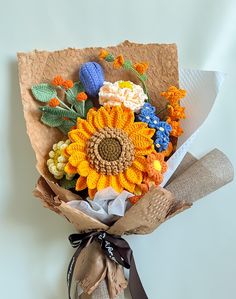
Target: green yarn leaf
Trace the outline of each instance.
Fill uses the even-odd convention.
[[[85,102],[84,112],[84,116],[86,119],[87,114],[89,110],[89,109],[93,108],[94,104],[93,106],[93,101],[91,99],[87,99]]]
[[[59,183],[62,188],[63,186],[63,188],[68,190],[69,189],[75,188],[77,179],[67,180],[66,177],[63,177],[60,181]]]
[[[56,97],[57,95],[56,89],[49,84],[45,83],[41,83],[43,84],[34,85],[31,89],[32,92],[34,96],[38,101],[43,102],[49,102],[51,99]]]
[[[76,126],[76,120],[63,120],[62,124],[58,126],[58,128],[63,134],[67,135],[68,133],[75,124]]]
[[[132,68],[132,62],[129,60],[125,60],[124,65],[123,63],[123,68],[126,70],[128,70]]]
[[[43,112],[42,115],[41,119],[42,123],[51,127],[56,127],[60,126],[63,122],[64,121],[60,116],[54,115],[51,114],[47,112]]]
[[[74,83],[74,84],[73,88],[68,89],[67,91],[66,98],[69,104],[70,103],[72,105],[76,105],[77,101],[76,97],[78,93],[83,92],[81,91],[85,91],[84,90],[83,86],[81,82],[78,82]]]
[[[116,59],[115,58],[113,54],[108,54],[105,58],[106,61],[108,62],[112,62]]]
[[[145,74],[140,74],[141,75],[139,77],[144,81],[148,80],[147,79],[147,75]]]
[[[58,106],[54,108],[52,107],[47,106],[43,106],[38,108],[43,112],[48,112],[50,114],[61,117],[66,117],[70,118],[75,119],[78,117],[78,114],[75,112],[71,110],[67,110],[63,108],[59,107]]]

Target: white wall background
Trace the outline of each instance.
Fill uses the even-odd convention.
[[[236,4],[234,0],[147,0],[143,1],[137,0],[99,0],[74,0],[6,1],[0,0],[0,95],[1,169],[1,181],[0,230],[1,234],[0,255],[0,298],[11,299],[66,299],[65,270],[73,251],[67,241],[67,237],[72,231],[72,227],[63,219],[44,208],[30,193],[38,176],[34,167],[35,159],[26,133],[17,78],[16,52],[37,49],[55,50],[67,47],[104,46],[118,43],[125,39],[138,42],[151,42],[170,43],[174,42],[178,43],[180,65],[189,68],[198,68],[206,70],[219,70],[229,74],[218,97],[216,105],[191,149],[192,153],[200,156],[215,147],[224,151],[236,165],[235,119],[236,99],[235,91],[236,77]],[[236,219],[235,215],[236,205],[235,199],[236,189],[234,182],[197,203],[191,209],[164,224],[153,234],[141,237],[129,237],[128,239],[134,251],[140,275],[150,299],[236,299]]]

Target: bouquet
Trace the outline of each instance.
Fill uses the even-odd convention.
[[[122,236],[130,234],[149,234],[166,220],[190,207],[193,202],[231,181],[233,177],[232,165],[223,153],[215,149],[200,160],[187,153],[188,149],[198,130],[210,111],[216,97],[222,76],[218,73],[186,70],[179,70],[176,45],[138,44],[127,41],[117,46],[105,48],[68,49],[54,52],[35,51],[27,54],[18,53],[20,85],[28,134],[37,159],[37,168],[40,174],[34,194],[43,202],[44,206],[64,217],[73,225],[77,232],[69,236],[70,243],[76,250],[69,264],[67,276],[68,288],[68,297],[72,299],[72,286],[75,286],[75,297],[86,298],[122,298],[128,284],[132,298],[148,298],[139,278],[131,248]],[[124,267],[130,270],[128,281],[124,275]]]

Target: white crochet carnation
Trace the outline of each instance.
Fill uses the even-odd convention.
[[[139,85],[137,85],[130,81],[118,81],[114,83],[108,82],[105,81],[99,92],[99,102],[100,104],[105,106],[106,105],[115,106],[120,105],[123,103],[124,106],[131,109],[131,110],[135,112],[139,112],[142,107],[147,99],[148,99],[147,95],[144,93],[143,88]]]

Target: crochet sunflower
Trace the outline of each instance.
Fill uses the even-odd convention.
[[[134,122],[134,112],[123,106],[115,106],[113,107],[107,106],[97,109],[99,110],[92,109],[88,112],[86,120],[79,118],[77,120],[77,128],[68,133],[71,143],[65,150],[68,157],[68,162],[64,169],[67,174],[80,174],[76,184],[76,190],[79,191],[88,188],[89,196],[92,198],[96,192],[110,186],[114,188],[118,193],[125,189],[132,193],[136,186],[142,182],[145,169],[146,160],[145,156],[154,151],[154,146],[152,138],[156,130],[147,127],[147,123],[139,122]]]

